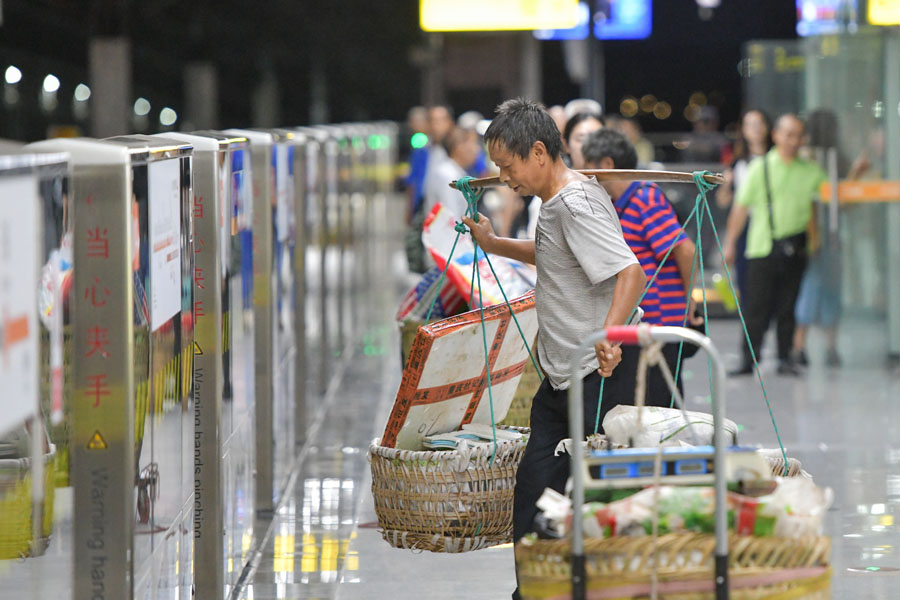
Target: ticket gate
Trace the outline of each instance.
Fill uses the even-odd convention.
[[[221,588],[219,581],[232,586],[239,578],[251,545],[254,521],[256,452],[255,437],[256,402],[254,376],[253,251],[252,220],[253,216],[251,167],[247,137],[215,131],[200,131],[181,139],[199,137],[204,150],[195,152],[195,187],[196,259],[201,267],[202,281],[195,277],[194,286],[203,301],[203,313],[211,317],[202,323],[208,328],[220,324],[221,341],[215,338],[215,332],[204,329],[206,337],[195,352],[203,352],[202,397],[216,403],[203,406],[194,430],[202,446],[200,471],[195,473],[195,484],[210,492],[201,503],[205,513],[194,522],[197,597],[209,597]],[[211,429],[217,421],[219,425],[219,449],[203,446],[203,441],[212,442]],[[217,285],[211,281],[207,287],[207,272],[220,279]],[[208,352],[202,343],[213,344]],[[224,538],[218,538],[220,526]]]
[[[19,590],[18,597],[37,598],[60,594],[71,586],[71,576],[53,580],[58,563],[71,558],[71,540],[59,532],[69,524],[55,521],[55,503],[67,504],[58,512],[67,513],[69,495],[55,493],[56,482],[68,477],[65,428],[60,426],[63,414],[63,318],[61,281],[71,270],[71,246],[65,259],[63,247],[67,245],[63,215],[68,184],[67,155],[49,153],[0,155],[0,358],[0,379],[5,393],[0,394],[0,590]],[[53,438],[47,438],[47,425],[53,428]]]
[[[151,597],[191,593],[191,480],[186,447],[193,437],[190,415],[193,335],[191,222],[189,209],[190,187],[190,146],[141,136],[107,140],[51,140],[30,145],[34,151],[69,152],[71,168],[70,210],[74,269],[71,289],[64,304],[71,314],[72,411],[71,466],[75,515],[91,515],[74,519],[73,538],[74,598],[91,597],[101,593],[120,598]]]
[[[302,441],[306,427],[304,386],[297,384],[305,380],[306,373],[303,319],[305,308],[305,287],[302,280],[305,272],[297,267],[305,259],[303,197],[303,135],[284,129],[270,129],[263,132],[272,136],[272,166],[274,170],[274,201],[272,205],[272,265],[270,278],[272,307],[272,359],[270,380],[272,403],[273,484],[272,501],[277,505],[286,484],[295,451]]]

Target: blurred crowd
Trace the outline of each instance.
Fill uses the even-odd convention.
[[[807,332],[812,325],[823,328],[827,343],[824,362],[833,368],[842,364],[837,348],[837,329],[841,306],[840,243],[828,221],[828,211],[815,201],[826,177],[827,162],[836,158],[839,178],[856,179],[871,171],[872,161],[867,151],[850,161],[837,151],[837,119],[830,110],[817,110],[803,117],[787,113],[774,119],[759,109],[746,110],[739,122],[720,132],[717,110],[712,106],[699,107],[690,133],[675,138],[663,149],[647,140],[637,119],[602,112],[600,104],[592,99],[578,99],[546,109],[560,131],[566,164],[575,169],[620,168],[654,169],[669,168],[685,171],[707,168],[725,173],[726,183],[716,190],[714,208],[727,216],[727,227],[722,232],[725,259],[709,267],[731,267],[751,344],[742,344],[740,364],[731,373],[736,376],[751,373],[770,322],[775,324],[779,375],[797,375],[809,362],[806,354]],[[472,110],[455,116],[451,106],[439,105],[409,109],[407,122],[409,171],[405,178],[408,201],[406,250],[410,271],[421,273],[434,266],[421,241],[422,224],[438,203],[461,219],[467,207],[461,194],[447,184],[463,176],[484,177],[497,174],[496,166],[490,161],[482,137],[491,120]],[[533,239],[542,199],[521,196],[506,187],[488,188],[479,203],[479,211],[488,216],[499,236]],[[638,182],[616,189],[606,186],[615,204],[620,196],[628,207],[631,197],[641,197],[648,185]],[[674,252],[669,264],[656,264],[663,270],[676,268]],[[658,196],[668,203],[665,195],[656,188]],[[705,285],[695,277],[692,286]],[[873,142],[869,148],[884,148]]]

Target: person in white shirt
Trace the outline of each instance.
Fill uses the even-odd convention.
[[[459,219],[465,214],[466,203],[461,193],[449,186],[449,182],[456,180],[466,175],[477,159],[481,148],[479,137],[475,130],[456,127],[446,134],[442,142],[445,154],[434,156],[434,164],[429,164],[424,187],[424,208],[427,216],[438,202],[450,211]]]

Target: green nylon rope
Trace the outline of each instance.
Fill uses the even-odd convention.
[[[667,251],[654,274],[645,286],[643,291],[629,317],[629,323],[636,313],[638,308],[658,276],[662,266],[668,259],[675,247],[674,243]],[[594,434],[598,433],[600,424],[600,418],[606,378],[602,377],[599,394],[597,411],[595,421]],[[698,213],[698,209],[696,205],[685,221],[684,226],[688,225]]]
[[[484,257],[497,284],[506,305],[529,354],[530,359],[538,374],[539,378],[543,381],[543,375],[533,354],[531,348],[531,344],[527,340],[502,286],[487,253],[484,253]],[[464,176],[457,181],[457,189],[461,191],[467,203],[467,211],[475,222],[478,222],[479,216],[477,209],[477,203],[483,193],[483,188],[476,193],[471,187],[470,183],[474,178],[470,176]],[[474,270],[477,263],[477,242],[475,245],[476,250],[473,268],[473,285],[475,280]],[[479,288],[479,300],[482,304],[481,291]],[[473,306],[473,297],[470,301],[470,306]]]
[[[493,438],[493,450],[489,464],[493,464],[497,449],[496,426],[494,412],[489,356],[487,346],[482,287],[481,283],[477,240],[474,244],[473,263],[473,272],[470,290],[470,306],[474,307],[474,291],[476,280],[478,285],[480,314],[488,389]],[[469,183],[475,178],[468,176],[463,176],[457,182],[457,188],[463,195],[467,204],[466,215],[478,223],[479,217],[477,209],[477,204],[483,194],[483,190],[475,191]],[[543,379],[529,343],[524,334],[487,254],[483,253],[485,259],[497,283],[511,316],[514,321],[531,359],[539,375]],[[437,289],[439,290],[450,264],[460,236],[468,231],[462,223],[457,223],[454,228],[458,232],[439,279]],[[430,320],[433,309],[439,294],[435,293],[426,316],[426,322]]]
[[[677,382],[680,372],[683,356],[684,340],[680,340],[677,358],[676,367],[674,374],[673,380]],[[690,304],[692,300],[692,284],[689,284],[687,292],[685,313],[683,318],[682,327],[686,327],[689,315],[690,308]],[[694,256],[693,254],[690,276],[690,281],[693,282],[695,271],[697,264],[698,254],[695,247]],[[673,390],[670,400],[670,408],[674,408],[675,394]]]
[[[702,228],[705,211],[713,231],[720,255],[725,257],[708,202],[707,194],[717,186],[704,179],[710,172],[704,171],[691,174],[698,189],[695,205],[683,226],[687,226],[693,218],[697,217],[697,240],[690,278],[693,282],[695,267],[699,263],[701,283],[705,280],[705,271],[702,258]],[[474,243],[473,278],[470,293],[470,306],[474,306],[474,287],[477,278],[479,290],[479,299],[492,425],[494,420],[493,404],[484,317],[484,311],[477,242]],[[738,313],[773,426],[785,463],[786,473],[788,460],[754,350],[751,345],[744,315],[738,302]],[[468,202],[466,212],[474,221],[478,221],[477,203],[484,190],[475,191],[470,184],[472,177],[465,176],[457,180],[457,188]],[[539,375],[540,370],[508,299],[486,252],[484,256],[500,289],[501,293]],[[674,249],[674,243],[668,250],[641,295],[631,314],[631,319],[659,274],[661,269]],[[439,282],[444,278],[460,235],[468,230],[458,222],[456,226],[457,235]],[[595,425],[595,434],[599,429],[599,419],[601,412],[605,377],[601,381]],[[703,285],[704,332],[709,336],[708,304],[705,287]],[[683,340],[680,344],[675,374],[676,381],[679,374],[682,358]],[[686,326],[691,298],[690,289],[687,298],[683,326]],[[711,359],[707,357],[711,393],[717,393],[712,389],[713,383]],[[726,274],[731,291],[736,292],[730,271],[725,264]],[[494,453],[491,458],[492,465],[496,451],[496,426],[493,424],[494,442]],[[435,295],[425,321],[429,320],[437,295]]]
[[[497,447],[496,428],[492,391],[491,376],[488,347],[486,337],[486,328],[484,316],[484,306],[482,296],[482,290],[480,274],[480,268],[476,267],[476,276],[478,281],[479,295],[480,317],[482,328],[483,345],[485,361],[485,368],[489,398],[489,403],[492,427],[493,443],[493,451],[488,465],[492,467],[496,454]],[[478,265],[477,253],[478,249],[477,242],[474,243],[475,253],[474,263]]]
[[[788,465],[788,460],[786,453],[777,425],[774,414],[761,373],[756,355],[751,343],[745,319],[742,312],[740,302],[737,302],[738,313],[754,366],[764,399],[766,403],[780,449],[785,463],[784,474],[786,476],[789,470]],[[724,252],[716,229],[713,226],[713,231],[718,249],[724,265]],[[736,291],[729,268],[726,263],[725,270],[731,292],[736,295]],[[706,209],[710,219],[712,219],[712,215],[711,210],[707,204]]]
[[[708,216],[710,225],[713,231],[720,255],[724,260],[724,252],[713,219],[707,196],[708,192],[714,189],[716,185],[707,181],[705,176],[711,173],[704,171],[691,174],[698,191],[694,207],[683,226],[687,226],[693,217],[697,216],[697,242],[693,259],[690,278],[693,282],[695,265],[699,264],[701,282],[705,281],[705,273],[702,256],[702,228],[704,211]],[[738,314],[762,391],[785,464],[785,474],[788,469],[786,452],[778,429],[774,414],[760,370],[757,358],[751,344],[745,318],[738,302]],[[639,306],[674,248],[674,244],[669,249],[645,288],[637,304]],[[708,304],[704,284],[703,288],[704,327],[705,335],[709,336]],[[595,427],[595,433],[599,432],[599,419],[601,412],[605,377],[601,382]],[[682,360],[683,340],[679,344],[678,358],[674,377],[676,382],[679,375]],[[683,326],[687,325],[688,314],[691,300],[691,291],[688,290]],[[725,264],[725,270],[731,292],[735,294],[735,288],[730,271]],[[710,379],[711,393],[716,393],[712,388],[713,382],[711,360],[708,356],[707,360]],[[673,393],[670,406],[674,405],[674,393]],[[632,313],[632,318],[637,309],[637,305]]]

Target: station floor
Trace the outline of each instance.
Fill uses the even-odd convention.
[[[372,274],[382,284],[368,290],[359,324],[319,409],[319,419],[307,451],[298,458],[291,487],[273,522],[266,544],[244,586],[232,590],[234,598],[258,600],[274,598],[355,600],[443,598],[507,599],[515,586],[512,548],[508,545],[463,554],[449,555],[395,549],[382,540],[376,525],[366,454],[370,441],[380,435],[400,381],[399,337],[392,319],[399,295],[410,283],[398,236],[389,235],[386,242],[382,272]],[[837,370],[824,368],[823,337],[813,331],[810,341],[811,366],[803,376],[795,378],[776,376],[770,339],[764,352],[763,374],[782,441],[789,455],[799,459],[819,484],[833,489],[835,501],[826,518],[826,533],[833,539],[833,598],[858,600],[900,598],[900,524],[894,522],[900,512],[900,375],[886,366],[883,328],[862,318],[844,324],[839,343],[845,365]],[[730,378],[726,388],[727,416],[741,425],[740,442],[770,448],[777,447],[776,436],[756,378]],[[690,409],[709,410],[706,360],[700,353],[686,365],[686,398]],[[712,338],[732,363],[738,362],[739,322],[721,319],[712,323]]]
[[[275,472],[290,474],[273,517],[256,522],[250,563],[223,596],[230,600],[311,599],[369,600],[442,599],[496,600],[508,598],[515,585],[512,547],[508,545],[456,555],[420,553],[392,548],[380,538],[371,497],[367,447],[381,433],[400,382],[399,335],[393,319],[400,296],[416,280],[406,272],[400,222],[387,217],[403,213],[390,206],[375,215],[378,234],[367,257],[347,257],[356,275],[344,297],[344,323],[327,323],[331,332],[341,331],[344,344],[325,371],[312,369],[308,384],[310,426],[307,442],[297,456],[280,458]],[[845,364],[837,370],[824,368],[823,336],[814,331],[810,339],[811,366],[801,378],[776,376],[770,340],[761,366],[779,431],[789,456],[801,460],[818,484],[834,490],[834,502],[824,524],[833,544],[833,598],[859,600],[900,598],[900,489],[900,373],[887,367],[884,326],[862,314],[842,324],[839,348]],[[49,553],[27,574],[9,561],[0,561],[0,599],[71,598],[71,556]],[[756,378],[729,379],[726,390],[726,415],[741,426],[740,442],[774,449],[778,443]],[[688,409],[709,410],[707,366],[702,354],[687,362],[685,374]],[[732,363],[737,361],[739,330],[737,320],[712,321],[712,339]],[[58,517],[56,547],[71,534],[71,514]],[[308,274],[313,282],[318,276],[313,268]]]

